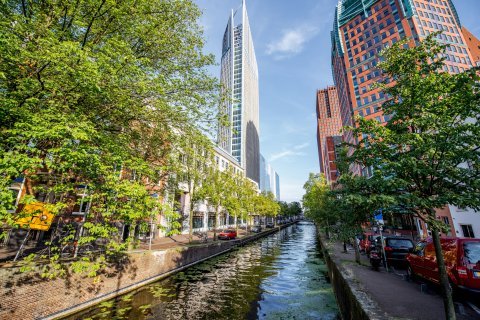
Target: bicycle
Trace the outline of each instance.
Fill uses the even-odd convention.
[[[88,243],[82,245],[78,245],[75,240],[75,242],[68,243],[63,246],[61,250],[60,256],[63,258],[74,257],[75,255],[75,249],[77,246],[77,253],[76,255],[80,257],[87,256],[91,256],[93,252],[98,252],[92,244]]]
[[[194,234],[198,237],[201,243],[205,243],[208,242],[208,233],[206,232],[195,232]]]

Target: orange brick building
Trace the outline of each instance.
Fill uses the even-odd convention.
[[[377,68],[380,58],[379,54],[381,50],[405,38],[410,39],[408,46],[414,46],[432,33],[442,31],[436,37],[439,42],[447,46],[444,55],[445,61],[444,72],[459,73],[479,63],[480,51],[479,41],[462,26],[452,0],[339,0],[335,13],[334,23],[332,33],[332,68],[335,85],[339,88],[339,98],[341,119],[344,125],[351,125],[355,116],[370,119],[374,119],[381,123],[387,123],[392,116],[382,112],[381,107],[386,98],[379,88],[373,88],[374,84],[382,79],[381,72]],[[453,226],[451,212],[455,208],[447,208],[437,211],[437,218]],[[353,169],[355,174],[372,175],[368,168]],[[416,220],[418,231],[424,230],[423,236],[427,236],[426,226]],[[344,133],[344,140],[354,142],[357,137]],[[456,217],[457,221],[463,219],[465,215]]]
[[[480,66],[480,40],[472,34],[469,30],[464,27],[462,27],[462,33],[466,42],[473,59],[473,64],[477,66]]]
[[[323,173],[329,183],[335,181],[337,177],[337,169],[334,161],[336,160],[337,147],[342,141],[341,133],[342,125],[342,121],[340,113],[340,108],[337,91],[336,87],[328,87],[328,88],[317,91],[316,109],[317,117],[317,139],[320,167],[321,173]]]

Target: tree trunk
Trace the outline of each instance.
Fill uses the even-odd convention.
[[[190,203],[189,208],[190,206],[189,215],[189,237],[188,239],[189,243],[191,243],[193,239],[193,212],[194,206],[193,199],[194,187],[192,187],[190,193]]]
[[[217,205],[215,209],[214,225],[213,232],[213,241],[216,241],[217,239],[216,235],[217,229],[217,223],[218,217],[219,205]]]
[[[452,296],[452,292],[445,266],[445,263],[441,248],[439,233],[435,228],[432,228],[432,236],[436,255],[439,271],[440,279],[440,283],[444,304],[445,314],[447,320],[455,320],[456,318],[455,310]]]
[[[233,216],[235,217],[235,227],[237,236],[238,238],[238,228],[239,230],[238,224],[239,216],[237,215]]]

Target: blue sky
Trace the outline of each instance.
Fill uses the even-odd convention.
[[[321,89],[333,84],[330,62],[330,32],[332,27],[334,10],[338,0],[247,0],[246,4],[250,22],[259,70],[260,106],[260,144],[261,152],[280,176],[280,185],[281,201],[300,201],[304,192],[303,185],[308,178],[309,172],[319,172],[319,166],[316,139],[316,116],[315,112],[316,90]],[[214,54],[219,65],[222,38],[231,9],[238,8],[242,0],[195,0],[204,13],[200,21],[204,28],[206,41],[205,52]],[[466,26],[475,36],[480,37],[480,0],[454,0],[462,25]],[[211,68],[212,75],[219,77],[220,73],[219,66]]]

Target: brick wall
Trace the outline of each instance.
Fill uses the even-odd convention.
[[[78,309],[81,304],[90,305],[93,300],[102,300],[114,296],[123,291],[128,291],[157,279],[168,272],[212,256],[230,249],[238,243],[237,241],[211,243],[207,246],[187,247],[182,247],[160,251],[146,251],[130,254],[125,262],[109,269],[96,280],[83,275],[73,274],[61,279],[47,280],[20,272],[18,267],[4,267],[0,269],[0,278],[2,282],[0,290],[0,319],[4,320],[23,319],[21,320],[44,318],[56,313],[72,308]]]
[[[287,224],[280,227],[239,239],[225,242],[219,242],[189,247],[181,247],[165,250],[133,252],[123,262],[107,270],[95,280],[84,275],[73,274],[61,279],[47,280],[20,272],[19,267],[0,267],[0,320],[31,319],[52,319],[79,311],[92,305],[162,278],[174,271],[227,251],[237,246],[241,246],[247,243],[276,232],[292,224]]]

